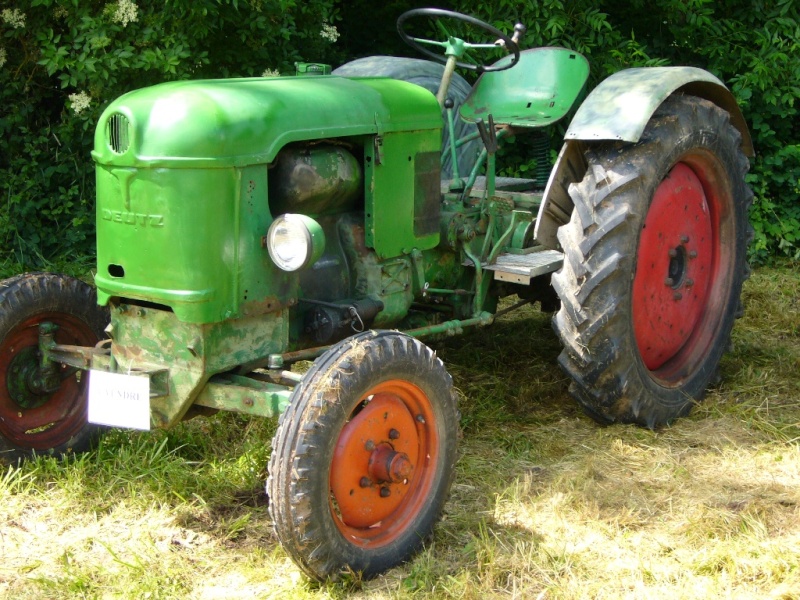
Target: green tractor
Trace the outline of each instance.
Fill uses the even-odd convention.
[[[564,347],[559,362],[571,380],[570,392],[597,420],[658,427],[688,412],[717,374],[740,304],[751,230],[746,217],[752,194],[744,181],[752,146],[743,116],[725,85],[706,71],[687,67],[630,69],[609,77],[579,103],[590,70],[583,56],[564,48],[519,49],[520,25],[511,36],[471,17],[435,8],[403,13],[397,25],[402,38],[433,61],[381,58],[359,60],[331,74],[326,65],[299,64],[298,76],[167,83],[126,94],[107,107],[97,127],[93,157],[97,167],[97,288],[56,274],[28,273],[0,283],[0,454],[7,463],[36,453],[59,455],[88,449],[103,426],[168,428],[187,418],[227,410],[280,419],[269,460],[267,489],[276,535],[289,555],[309,577],[322,580],[350,570],[372,576],[408,559],[425,542],[442,510],[454,475],[459,416],[451,378],[439,357],[419,340],[491,324],[498,315],[533,301],[550,311]],[[534,139],[577,106],[555,166],[535,179],[499,177],[496,166],[498,148],[524,135]],[[485,41],[442,34],[442,41],[413,36],[408,31],[426,21],[484,31]],[[507,55],[490,65],[470,63],[467,56],[499,49]],[[454,72],[459,66],[481,74],[472,89]],[[311,359],[314,365],[302,375],[290,366]]]

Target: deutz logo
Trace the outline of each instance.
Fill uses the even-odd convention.
[[[106,209],[102,209],[102,217],[104,220],[131,225],[138,225],[144,227],[160,228],[164,226],[164,220],[163,215],[138,213],[114,210]]]

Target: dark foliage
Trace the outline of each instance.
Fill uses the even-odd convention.
[[[424,5],[420,0],[393,0],[383,3],[349,0],[167,0],[163,2],[78,0],[33,0],[22,8],[12,0],[0,0],[0,203],[0,264],[18,263],[22,268],[38,267],[55,257],[84,255],[93,251],[94,174],[90,156],[94,124],[106,104],[126,91],[168,80],[208,77],[258,76],[267,70],[292,72],[295,60],[319,60],[337,64],[351,58],[374,54],[411,54],[394,32],[396,17],[405,10]],[[620,68],[678,63],[706,68],[719,77],[733,90],[751,127],[757,153],[748,179],[757,197],[750,214],[757,234],[751,251],[757,262],[779,254],[800,258],[800,124],[797,102],[800,92],[800,9],[794,0],[715,2],[711,0],[626,0],[544,0],[528,3],[506,0],[458,1],[436,4],[472,14],[510,32],[518,20],[528,25],[524,46],[563,45],[587,55],[592,65],[592,84]],[[524,171],[533,167],[524,147],[505,150],[504,162]]]

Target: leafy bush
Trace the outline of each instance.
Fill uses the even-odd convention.
[[[459,0],[454,8],[476,15],[509,32],[517,20],[529,26],[523,42],[526,47],[554,45],[566,46],[588,56],[592,69],[590,86],[621,68],[664,65],[691,65],[709,70],[729,86],[740,105],[750,128],[756,151],[748,178],[756,196],[750,216],[756,233],[750,257],[758,263],[778,254],[800,259],[800,105],[800,8],[795,0],[738,0],[722,3],[711,0],[629,0],[625,2],[605,0],[542,0],[536,3],[522,3],[509,0],[489,0],[475,3]]]
[[[753,160],[749,179],[756,196],[750,216],[757,235],[751,250],[753,260],[764,261],[768,256],[787,255],[795,259],[800,258],[800,209],[797,204],[800,193],[800,105],[800,7],[795,0],[738,0],[722,3],[711,0],[662,0],[656,3],[640,0],[633,0],[627,11],[615,10],[615,21],[620,28],[632,27],[639,35],[646,35],[653,53],[667,59],[673,64],[689,64],[707,69],[728,84],[738,101],[749,124],[757,156]]]
[[[33,0],[22,10],[14,0],[0,0],[0,101],[6,109],[0,115],[0,261],[14,260],[28,268],[41,265],[56,255],[92,253],[94,236],[94,166],[90,158],[94,125],[106,104],[126,91],[169,80],[211,77],[252,76],[293,70],[293,62],[305,59],[337,59],[341,56],[334,43],[338,34],[333,24],[338,16],[332,0],[171,0],[136,4],[133,0]]]
[[[94,178],[90,157],[93,126],[105,104],[126,91],[167,80],[209,77],[247,76],[290,70],[296,60],[320,60],[333,63],[368,54],[413,54],[396,36],[394,20],[402,11],[427,4],[422,0],[389,0],[381,4],[362,0],[175,0],[135,4],[133,0],[32,0],[25,9],[16,8],[14,0],[0,0],[0,99],[6,109],[0,116],[0,264],[13,259],[33,267],[54,256],[92,251]],[[749,123],[757,153],[749,177],[756,196],[751,216],[757,234],[751,252],[758,262],[780,254],[800,259],[800,117],[796,100],[800,95],[800,8],[794,0],[734,0],[724,3],[707,0],[541,0],[532,3],[513,0],[454,0],[435,4],[475,15],[509,32],[517,21],[528,25],[523,46],[564,45],[586,55],[592,67],[590,87],[620,68],[669,64],[697,65],[714,73],[732,89]],[[506,163],[534,169],[525,145],[507,150]],[[342,40],[335,42],[334,22],[342,29]],[[563,130],[553,131],[554,149]]]

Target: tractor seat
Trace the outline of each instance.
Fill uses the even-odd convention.
[[[462,120],[473,123],[479,119],[486,120],[491,113],[495,123],[525,128],[536,128],[548,126],[564,117],[578,98],[589,75],[588,61],[578,53],[564,48],[546,47],[521,51],[519,62],[513,67],[502,71],[486,72],[481,75],[459,111]],[[512,57],[508,56],[497,62],[497,66],[510,62]]]

